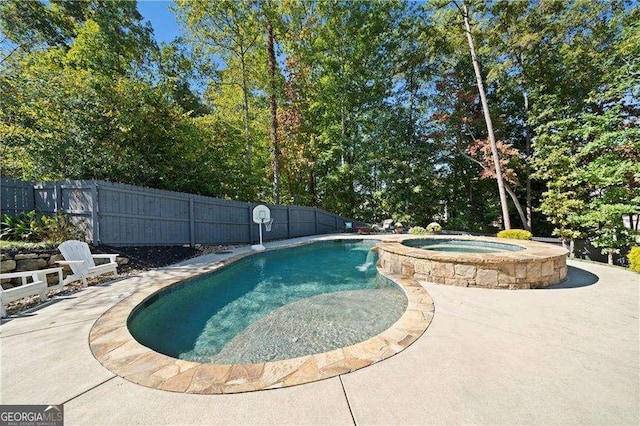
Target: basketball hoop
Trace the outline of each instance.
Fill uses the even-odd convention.
[[[253,210],[252,215],[254,223],[258,224],[259,230],[259,244],[250,246],[252,249],[258,251],[264,251],[265,249],[263,244],[262,231],[262,226],[264,223],[266,232],[270,231],[273,220],[270,214],[270,210],[267,206],[261,205],[257,205]]]

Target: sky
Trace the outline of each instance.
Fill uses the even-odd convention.
[[[138,0],[138,10],[144,18],[143,22],[150,21],[154,29],[155,39],[159,44],[163,42],[168,43],[181,34],[181,30],[176,20],[174,15],[168,8],[172,5],[174,1],[160,0]]]

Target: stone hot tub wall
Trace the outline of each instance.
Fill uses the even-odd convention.
[[[516,245],[525,249],[518,251],[507,251],[499,253],[458,253],[424,250],[403,245],[400,242],[413,237],[408,237],[398,241],[386,241],[377,245],[379,256],[378,266],[386,271],[440,284],[470,287],[517,289],[541,288],[560,283],[566,279],[567,272],[566,259],[568,253],[565,249],[548,244],[531,241],[513,240],[484,237],[432,236],[427,239],[449,239],[473,241],[483,241]]]

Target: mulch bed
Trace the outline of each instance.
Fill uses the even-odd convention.
[[[99,246],[92,249],[93,253],[116,253],[129,259],[128,263],[120,266],[118,269],[119,273],[126,275],[133,271],[141,271],[153,269],[170,265],[189,259],[207,254],[225,252],[233,247],[220,245],[214,246],[198,245],[194,248],[187,246],[150,246],[128,247],[121,247]]]

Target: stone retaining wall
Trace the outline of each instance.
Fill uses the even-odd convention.
[[[7,253],[0,254],[0,273],[7,273],[40,270],[60,266],[55,262],[64,260],[64,258],[57,250],[58,249],[46,252],[26,253],[11,254]],[[3,289],[8,289],[19,286],[23,283],[19,277],[12,279],[6,279],[0,280]],[[55,274],[51,274],[47,276],[49,286],[58,284],[58,276]],[[64,278],[71,273],[71,269],[67,266],[63,266],[63,272]],[[118,264],[125,264],[129,260],[123,257],[117,257]],[[108,259],[96,259],[96,264],[105,263]]]
[[[525,250],[494,253],[458,253],[424,250],[403,245],[399,242],[385,242],[377,245],[379,254],[379,265],[383,270],[439,284],[469,287],[520,289],[541,288],[560,283],[566,279],[567,271],[566,260],[567,250],[552,245],[530,241],[510,240],[491,238],[457,237],[430,237],[439,238],[507,243],[520,246]]]

